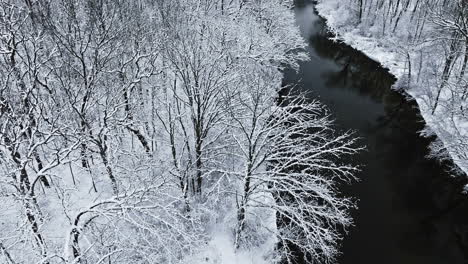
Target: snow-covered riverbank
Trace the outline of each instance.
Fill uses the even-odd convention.
[[[372,22],[363,17],[362,23],[356,20],[354,5],[347,1],[335,0],[320,0],[316,6],[319,15],[325,18],[330,29],[336,36],[336,41],[341,41],[361,51],[371,58],[379,62],[398,78],[395,88],[404,88],[407,93],[416,100],[428,128],[421,133],[425,135],[437,134],[438,140],[432,144],[432,155],[443,159],[449,156],[464,173],[468,175],[468,117],[466,109],[466,100],[454,101],[454,89],[450,88],[451,82],[459,84],[460,79],[452,77],[447,81],[447,88],[441,89],[440,98],[437,94],[439,87],[443,87],[440,83],[440,73],[445,59],[437,52],[444,48],[440,45],[421,40],[416,43],[411,38],[412,25],[409,16],[405,19],[405,10],[412,10],[410,0],[404,10],[398,11],[398,5],[395,9],[395,13],[399,13],[400,24],[397,20],[392,33],[381,33],[382,25],[378,24],[375,13]],[[455,60],[451,69],[458,67],[463,70],[462,63]],[[428,24],[425,31],[435,30]],[[434,107],[434,101],[439,101],[438,106]],[[427,32],[422,31],[423,36]],[[431,35],[428,32],[426,38]],[[452,111],[459,108],[462,110]],[[457,167],[456,171],[461,173]],[[389,28],[392,22],[390,19]],[[385,22],[383,26],[385,32]]]

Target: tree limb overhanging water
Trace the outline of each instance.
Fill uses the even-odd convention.
[[[309,44],[308,50],[311,58],[309,62],[300,63],[300,72],[288,71],[284,80],[285,84],[294,84],[304,91],[309,91],[312,97],[318,99],[327,106],[341,129],[354,129],[362,139],[362,144],[366,145],[368,150],[355,159],[365,165],[358,175],[361,181],[346,189],[346,193],[359,199],[358,208],[354,213],[355,225],[347,235],[343,245],[343,255],[338,263],[423,263],[428,264],[465,263],[467,259],[468,245],[468,207],[466,196],[461,193],[464,183],[460,178],[453,178],[447,170],[448,166],[427,158],[429,145],[432,140],[420,136],[419,132],[425,127],[416,104],[401,93],[391,89],[396,79],[378,64],[361,53],[341,43],[333,42],[323,19],[317,16],[312,3],[305,1],[297,1],[296,20]]]

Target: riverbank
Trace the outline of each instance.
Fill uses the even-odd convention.
[[[438,139],[431,146],[431,155],[440,159],[451,159],[456,165],[453,171],[454,174],[468,174],[468,118],[462,113],[449,113],[444,102],[451,103],[450,91],[444,90],[440,96],[441,106],[433,113],[433,99],[438,86],[435,80],[429,76],[429,71],[421,71],[420,65],[417,78],[411,77],[415,75],[416,68],[414,65],[417,57],[415,54],[421,53],[422,46],[408,48],[401,45],[403,36],[396,34],[379,38],[371,29],[367,30],[355,25],[350,7],[338,0],[321,0],[316,4],[316,9],[320,16],[326,19],[328,27],[335,36],[334,40],[343,42],[362,52],[372,59],[378,62],[398,79],[393,88],[402,89],[416,101],[427,126],[421,133],[426,136],[436,135]],[[427,87],[432,87],[428,92]]]

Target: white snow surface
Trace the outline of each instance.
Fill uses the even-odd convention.
[[[362,52],[372,59],[378,62],[398,79],[402,79],[407,73],[407,52],[412,53],[402,48],[402,36],[397,34],[393,36],[386,36],[383,38],[373,37],[376,35],[373,28],[360,28],[353,25],[349,7],[340,0],[319,0],[316,9],[320,16],[326,19],[327,25],[335,36],[334,40],[343,42]],[[454,162],[465,174],[468,174],[468,119],[461,117],[448,118],[445,111],[436,111],[434,115],[431,112],[431,106],[428,101],[424,96],[423,86],[411,85],[410,89],[405,90],[418,104],[421,114],[425,121],[429,131],[425,131],[424,134],[430,134],[435,133]],[[447,94],[442,93],[441,98],[450,96],[447,91]],[[464,190],[468,190],[467,185]],[[424,75],[420,78],[424,79]]]
[[[236,250],[232,238],[232,234],[227,230],[221,228],[217,228],[212,235],[211,239],[204,249],[196,256],[192,256],[186,260],[186,263],[199,264],[267,264],[272,262],[268,257],[268,253],[270,253],[274,247],[274,242],[272,239],[272,243],[267,243],[261,248],[246,249]]]

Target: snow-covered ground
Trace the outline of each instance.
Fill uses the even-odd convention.
[[[361,51],[374,60],[379,62],[399,79],[398,84],[408,81],[408,57],[413,64],[413,72],[416,67],[413,62],[418,62],[418,56],[424,48],[420,45],[408,47],[406,37],[410,35],[411,25],[403,19],[398,30],[391,34],[381,34],[377,25],[368,27],[361,25],[357,25],[355,15],[353,18],[354,11],[348,1],[336,0],[320,0],[316,6],[319,15],[326,19],[328,27],[335,35],[336,41],[341,41]],[[427,128],[422,134],[430,135],[435,133],[440,141],[433,142],[432,151],[438,158],[443,157],[442,153],[448,153],[453,161],[464,173],[468,175],[468,119],[466,115],[460,114],[448,115],[449,111],[443,106],[439,107],[432,115],[433,99],[439,85],[431,75],[429,71],[422,71],[419,65],[420,76],[415,80],[411,80],[411,85],[402,85],[410,88],[405,88],[406,92],[415,99],[420,109],[421,114],[427,124]],[[435,54],[427,54],[424,64],[429,64],[433,62],[439,66],[439,72],[441,64],[435,61],[441,61],[442,57]],[[450,104],[451,95],[447,89],[441,93],[441,101]]]

